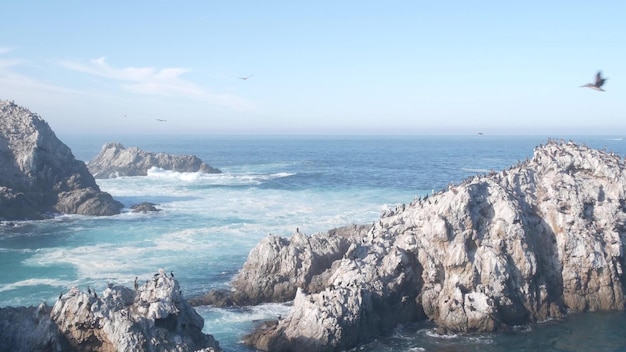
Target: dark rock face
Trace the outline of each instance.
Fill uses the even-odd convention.
[[[132,289],[126,287],[111,285],[100,295],[90,290],[84,292],[75,287],[60,296],[52,309],[43,305],[38,308],[0,308],[0,351],[94,351],[98,352],[119,351],[192,351],[217,352],[221,351],[219,344],[212,336],[202,333],[204,321],[183,298],[177,281],[161,270],[143,284],[136,283],[136,287]]]
[[[471,178],[446,190],[387,212],[365,231],[353,229],[353,236],[343,236],[350,243],[336,248],[334,261],[318,262],[312,276],[303,255],[313,247],[308,240],[294,236],[290,240],[267,237],[253,249],[242,271],[233,283],[237,295],[249,295],[249,300],[270,301],[295,296],[290,313],[275,323],[267,324],[246,338],[246,342],[261,350],[282,351],[331,351],[347,349],[389,333],[399,324],[427,319],[434,321],[442,332],[504,331],[513,326],[562,316],[567,311],[619,310],[625,309],[626,221],[626,170],[623,160],[616,155],[572,143],[550,141],[547,145],[536,148],[532,158],[507,170]],[[321,243],[338,240],[329,234],[310,236],[310,242]],[[258,288],[250,288],[252,280],[260,280]],[[281,290],[267,291],[273,285]]]
[[[143,203],[136,204],[131,206],[130,208],[132,209],[133,213],[143,213],[154,212],[158,212],[161,210],[157,208],[156,209],[156,204],[148,202],[141,202]]]
[[[95,178],[112,178],[122,176],[146,176],[149,169],[153,167],[180,172],[222,173],[221,171],[206,164],[200,159],[195,156],[189,155],[174,155],[163,153],[154,153],[146,152],[136,147],[125,148],[121,143],[107,143],[103,147],[98,155],[88,163],[88,168]]]
[[[59,333],[58,326],[50,318],[51,308],[42,303],[39,307],[12,307],[0,308],[0,351],[31,352],[71,351],[71,346],[65,337]]]
[[[10,102],[0,100],[0,219],[9,220],[41,219],[54,212],[87,215],[117,215],[124,206],[108,194],[101,191],[84,163],[75,159],[70,149],[58,139],[47,123],[37,115]]]

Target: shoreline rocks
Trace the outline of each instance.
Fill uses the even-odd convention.
[[[305,256],[313,247],[310,243],[336,243],[340,237],[326,233],[303,238],[295,235],[289,240],[270,237],[263,240],[251,252],[242,271],[233,281],[233,296],[247,295],[250,303],[294,299],[290,314],[274,323],[268,323],[246,338],[247,343],[261,350],[282,351],[328,351],[348,349],[389,333],[398,325],[427,319],[433,321],[441,332],[459,333],[508,330],[513,326],[557,318],[569,311],[624,310],[626,303],[624,292],[626,277],[624,273],[626,241],[626,177],[624,162],[619,156],[572,143],[550,141],[535,149],[533,157],[506,170],[470,178],[445,190],[388,211],[364,231],[354,228],[351,235],[341,237],[346,243],[336,247],[331,260],[317,262],[314,272]],[[248,287],[261,280],[256,290]],[[272,285],[280,290],[268,290]]]
[[[195,351],[216,352],[221,351],[219,344],[212,336],[201,332],[205,321],[183,298],[177,281],[162,269],[150,279],[141,284],[136,282],[134,289],[110,284],[100,296],[89,288],[84,292],[75,287],[60,296],[52,308],[42,305],[36,309],[23,307],[0,308],[0,350],[27,351],[152,351],[160,350],[175,351]]]
[[[70,149],[58,139],[48,124],[38,115],[11,102],[0,100],[0,220],[36,220],[50,217],[55,213],[59,213],[104,216],[119,214],[123,205],[112,198],[110,194],[101,191],[84,163],[75,159]]]
[[[200,159],[192,155],[175,155],[163,153],[152,153],[144,151],[136,147],[125,148],[121,143],[107,143],[102,148],[99,154],[92,160],[88,162],[87,166],[90,172],[98,179],[114,178],[124,176],[146,176],[149,169],[154,167],[179,172],[221,173],[221,171],[206,164]]]

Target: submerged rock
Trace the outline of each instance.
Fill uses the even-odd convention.
[[[110,215],[119,214],[124,205],[112,199],[110,194],[101,191],[84,163],[75,159],[70,149],[58,139],[49,126],[40,116],[10,102],[0,100],[0,220],[11,220],[43,219],[53,213],[60,213],[90,215]]]
[[[399,324],[427,319],[434,321],[441,332],[500,331],[518,325],[559,317],[567,311],[622,310],[625,306],[624,250],[626,245],[626,175],[623,161],[619,156],[572,143],[550,141],[547,145],[537,147],[532,158],[509,169],[471,178],[446,190],[386,213],[364,233],[355,229],[352,236],[344,236],[350,243],[339,246],[333,255],[342,257],[333,261],[318,262],[314,273],[307,269],[307,261],[295,260],[311,249],[310,241],[334,243],[340,241],[330,233],[289,240],[274,238],[265,239],[251,252],[242,272],[234,281],[234,288],[259,301],[295,298],[289,315],[273,324],[267,324],[246,338],[246,342],[261,350],[282,351],[314,351],[347,349],[389,333]],[[279,283],[280,295],[265,289],[271,280]],[[261,280],[257,290],[250,289],[242,280],[252,285],[252,280]]]
[[[133,205],[130,207],[134,213],[160,212],[160,209],[156,208],[156,204],[149,202],[144,202],[137,204]]]
[[[152,153],[144,151],[136,147],[125,148],[121,143],[107,143],[103,147],[98,155],[92,160],[88,164],[89,171],[93,174],[95,178],[113,178],[123,176],[146,176],[149,169],[154,167],[172,171],[183,172],[221,173],[221,171],[206,164],[200,159],[192,155],[174,155],[163,153]]]

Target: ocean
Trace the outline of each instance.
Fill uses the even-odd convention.
[[[534,147],[547,141],[548,136],[205,136],[59,136],[71,148],[76,158],[86,162],[96,156],[105,142],[120,142],[128,147],[137,146],[147,151],[197,155],[208,164],[223,171],[219,174],[180,173],[154,169],[145,177],[126,177],[97,181],[102,190],[110,193],[127,207],[145,201],[157,203],[162,211],[149,214],[135,214],[128,211],[113,217],[60,216],[52,220],[20,222],[0,225],[0,306],[36,305],[44,301],[53,304],[58,295],[75,285],[86,291],[88,286],[101,292],[109,281],[132,287],[134,279],[147,280],[160,268],[174,272],[185,296],[190,297],[217,288],[228,288],[230,281],[242,266],[250,250],[269,233],[289,237],[297,230],[311,234],[346,225],[372,223],[389,207],[409,203],[416,197],[461,181],[470,176],[501,170],[531,157]],[[427,322],[397,327],[394,334],[360,347],[358,351],[626,351],[626,315],[622,312],[572,314],[561,320],[523,326],[511,333],[438,336]],[[253,307],[231,308],[197,307],[205,321],[204,331],[213,335],[226,351],[253,351],[239,342],[260,321],[286,315],[289,305],[268,304]],[[558,136],[565,139],[626,155],[626,141],[620,136]]]

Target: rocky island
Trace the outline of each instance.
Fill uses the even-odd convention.
[[[5,351],[146,351],[190,351],[217,352],[221,351],[219,344],[212,336],[202,333],[204,321],[187,302],[182,295],[177,281],[162,269],[153,276],[140,284],[136,280],[134,289],[111,284],[99,295],[89,287],[86,292],[74,287],[60,295],[53,307],[48,307],[43,303],[38,307],[14,307],[0,308],[0,350]]]
[[[247,343],[263,351],[332,351],[348,349],[390,333],[400,324],[425,320],[433,321],[441,333],[504,331],[514,326],[560,317],[568,312],[624,309],[626,225],[626,176],[623,159],[615,154],[564,141],[551,141],[536,148],[533,157],[506,170],[476,176],[386,212],[370,226],[353,226],[308,236],[297,232],[289,239],[271,235],[262,240],[251,252],[241,271],[232,283],[233,292],[213,292],[197,301],[206,304],[248,304],[294,301],[289,314],[272,323],[265,323],[245,339]]]
[[[121,143],[107,143],[102,148],[99,154],[87,164],[89,171],[93,174],[95,178],[111,178],[123,176],[146,176],[149,169],[155,167],[171,171],[184,172],[221,173],[221,171],[206,164],[200,159],[192,155],[175,155],[164,153],[153,153],[144,151],[136,147],[125,148]]]
[[[0,220],[27,220],[42,219],[56,213],[91,215],[114,215],[121,211],[123,205],[112,198],[110,194],[101,191],[84,163],[75,159],[70,149],[58,139],[47,123],[38,115],[11,102],[0,100]]]

